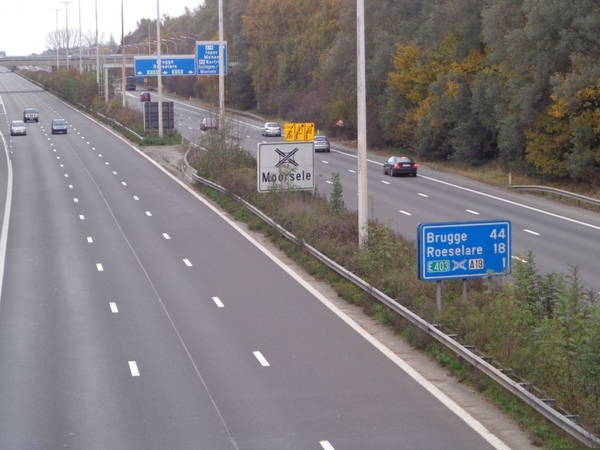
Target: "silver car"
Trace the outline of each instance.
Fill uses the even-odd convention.
[[[261,130],[261,134],[264,136],[282,136],[282,131],[281,127],[278,123],[274,122],[267,122],[262,126]]]
[[[22,135],[26,135],[26,126],[24,122],[20,120],[15,120],[11,122],[10,129],[10,134],[11,136]]]
[[[330,143],[327,137],[325,136],[315,136],[314,139],[314,148],[315,152],[330,152]]]

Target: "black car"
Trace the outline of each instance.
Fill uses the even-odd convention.
[[[58,118],[60,119],[53,119],[51,123],[51,133],[54,134],[67,134],[67,124],[65,120],[66,119],[62,119]]]
[[[392,176],[404,174],[410,175],[414,177],[417,175],[417,163],[409,157],[405,156],[392,156],[383,166],[383,170],[384,174],[388,174]]]

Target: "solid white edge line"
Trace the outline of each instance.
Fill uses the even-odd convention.
[[[3,281],[5,269],[6,252],[7,244],[7,239],[10,220],[10,215],[12,199],[13,178],[12,165],[12,161],[9,154],[9,148],[4,136],[0,130],[0,137],[2,140],[5,151],[7,162],[7,190],[5,204],[5,208],[3,217],[2,228],[0,234],[0,303],[1,305],[1,300]],[[6,115],[3,102],[2,105]]]
[[[128,361],[128,362],[132,377],[139,377],[140,375],[137,365],[135,361]]]

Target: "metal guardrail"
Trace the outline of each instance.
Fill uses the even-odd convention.
[[[532,185],[508,185],[509,189],[520,191],[537,191],[559,195],[560,195],[574,199],[599,206],[600,206],[600,200],[567,191],[549,187]]]
[[[363,280],[311,246],[300,240],[252,205],[239,197],[235,196],[236,200],[240,202],[253,213],[293,242],[303,246],[311,255],[397,313],[476,368],[524,402],[555,425],[586,446],[593,448],[600,448],[600,438],[592,434],[552,407],[544,401],[525,389],[522,384],[513,380],[498,369],[466,347],[458,343],[450,336],[444,333],[437,327],[431,324]],[[189,178],[212,188],[222,193],[227,193],[226,189],[193,173]],[[188,170],[184,165],[184,173]]]

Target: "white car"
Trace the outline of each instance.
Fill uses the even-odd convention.
[[[11,122],[10,130],[10,134],[11,136],[22,135],[26,135],[26,126],[24,122],[20,120],[15,120]]]
[[[266,122],[261,128],[261,134],[264,136],[279,136],[279,138],[282,134],[282,130],[281,127],[278,123],[274,122]]]

